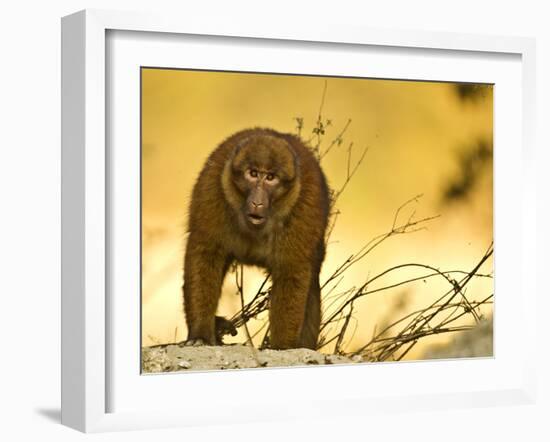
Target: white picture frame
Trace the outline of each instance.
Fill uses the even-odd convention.
[[[377,410],[394,411],[508,404],[533,403],[536,391],[533,340],[535,324],[528,314],[535,304],[535,283],[528,270],[535,267],[535,193],[534,163],[535,48],[534,39],[425,32],[360,29],[339,25],[280,26],[266,21],[215,22],[201,17],[171,17],[113,11],[85,10],[62,19],[62,423],[85,432],[209,424],[213,422],[234,422],[327,416],[338,414],[365,414]],[[341,396],[323,397],[313,394],[320,370],[302,369],[256,370],[218,374],[206,373],[149,377],[143,391],[148,391],[136,409],[113,409],[109,396],[114,387],[111,373],[114,356],[108,339],[113,320],[109,295],[109,246],[113,232],[107,228],[112,202],[109,185],[109,158],[106,122],[108,118],[107,33],[112,32],[151,32],[169,35],[269,40],[288,44],[338,44],[338,48],[367,46],[381,49],[429,50],[434,57],[448,53],[469,53],[480,59],[491,54],[508,54],[519,59],[521,73],[517,92],[518,108],[509,117],[522,116],[515,123],[519,144],[510,148],[520,163],[515,215],[502,229],[520,229],[512,247],[500,247],[497,239],[495,250],[497,274],[500,265],[505,269],[506,261],[520,260],[521,272],[516,282],[515,307],[522,313],[516,317],[524,337],[521,359],[513,364],[503,355],[474,367],[472,363],[430,362],[413,364],[373,364],[368,376],[393,376],[399,370],[419,379],[435,364],[448,372],[467,373],[485,363],[485,370],[497,368],[496,381],[485,388],[469,383],[467,375],[463,386],[452,391],[444,389],[436,382],[422,394],[402,387],[401,393],[378,391],[371,395],[359,387],[350,395],[350,388],[342,388]],[[212,395],[245,381],[253,389],[271,383],[272,397],[284,382],[302,384],[307,397],[291,397],[287,404],[255,396],[254,401],[226,401],[223,395]],[[187,394],[182,404],[159,407],[147,395],[176,384]],[[352,383],[369,364],[352,367],[331,367],[322,376],[341,376]],[[508,184],[496,179],[495,209],[503,208],[506,203],[499,190]],[[503,321],[500,329],[496,327],[496,336],[506,336],[507,323]],[[138,352],[131,344],[128,351]],[[126,402],[140,401],[139,396]],[[193,398],[195,405],[190,406],[189,398]],[[503,306],[506,298],[503,288]]]

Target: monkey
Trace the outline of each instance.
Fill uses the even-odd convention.
[[[325,233],[327,228],[330,201],[327,180],[312,150],[296,135],[278,132],[269,128],[253,128],[240,131],[230,136],[211,153],[199,174],[192,192],[188,215],[188,237],[184,260],[183,296],[188,335],[184,345],[220,345],[219,327],[223,325],[223,319],[215,316],[223,282],[230,265],[235,262],[267,269],[272,278],[272,287],[269,305],[270,347],[274,349],[307,348],[316,349],[321,321],[321,293],[319,275],[325,255]]]

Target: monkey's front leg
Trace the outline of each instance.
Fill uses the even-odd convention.
[[[311,278],[311,271],[308,269],[301,269],[296,266],[286,266],[286,268],[278,271],[274,271],[272,276],[273,280],[273,285],[270,304],[270,343],[272,348],[277,349],[286,349],[299,347],[302,328],[304,323],[307,301]]]
[[[198,241],[191,235],[188,242],[185,257],[184,285],[183,289],[185,313],[188,331],[187,345],[196,345],[200,344],[213,345],[217,343],[215,327],[215,315],[228,262],[227,256],[220,249]]]

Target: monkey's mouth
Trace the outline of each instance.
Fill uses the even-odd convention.
[[[257,226],[264,224],[264,223],[266,220],[266,218],[260,215],[251,213],[247,215],[247,218],[250,223]]]

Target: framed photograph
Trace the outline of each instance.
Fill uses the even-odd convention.
[[[327,416],[340,414],[530,403],[535,393],[533,348],[535,280],[529,275],[535,258],[533,151],[534,135],[534,40],[522,38],[357,29],[339,26],[278,27],[268,22],[215,23],[195,17],[174,18],[118,12],[87,10],[62,18],[62,423],[86,432]]]

